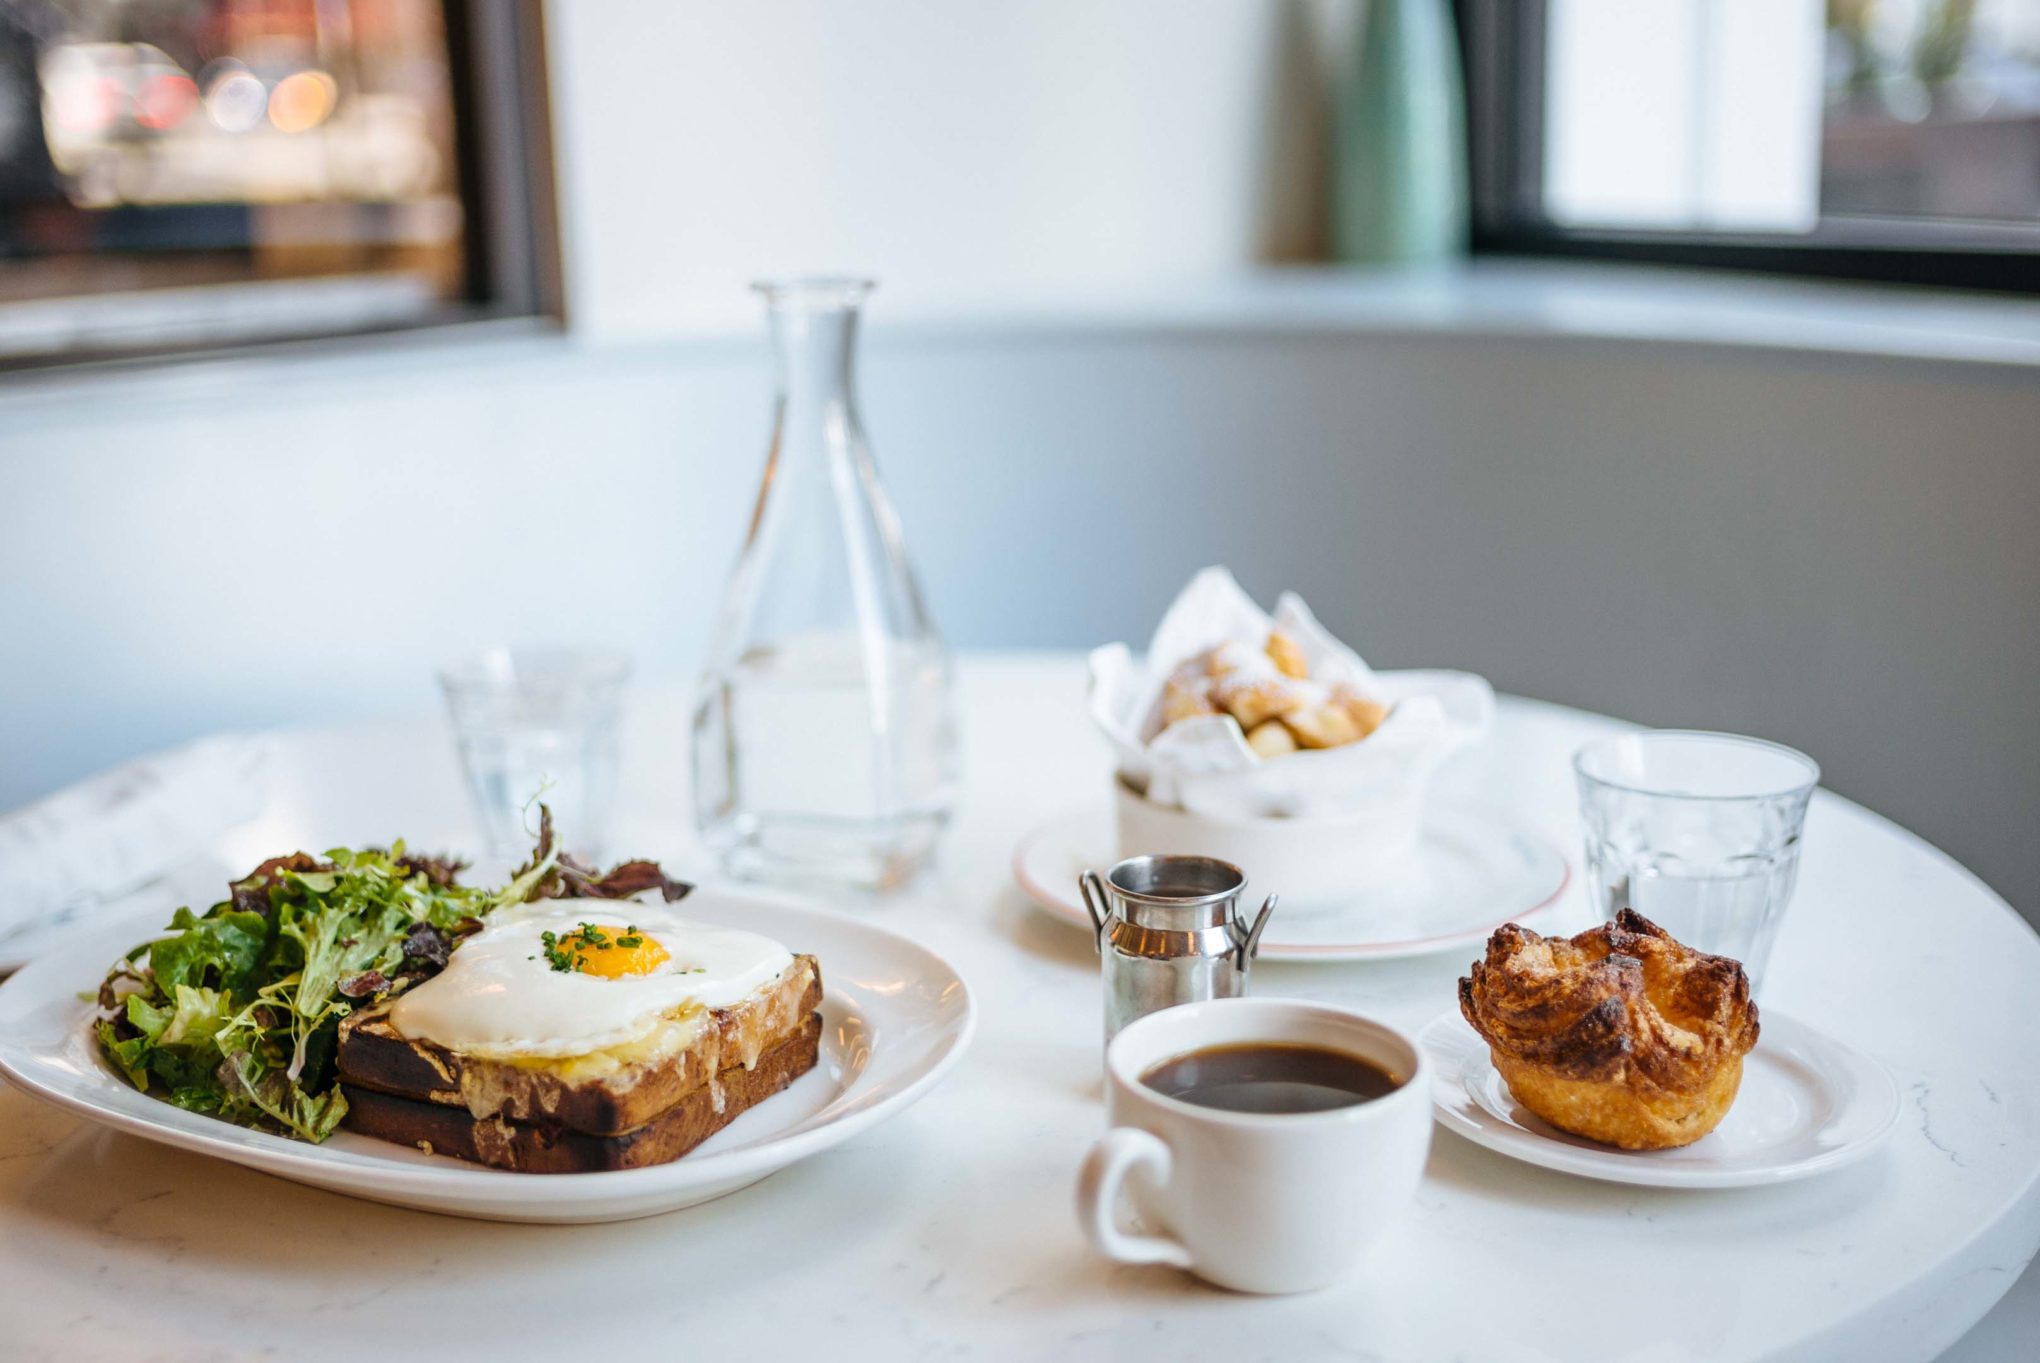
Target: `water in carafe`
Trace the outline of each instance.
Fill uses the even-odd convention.
[[[860,281],[818,280],[761,286],[771,318],[779,378],[773,439],[762,490],[729,592],[693,716],[694,793],[697,829],[731,874],[751,878],[888,888],[908,881],[932,856],[955,799],[956,759],[949,659],[926,611],[855,411],[851,374],[857,313],[868,287]]]

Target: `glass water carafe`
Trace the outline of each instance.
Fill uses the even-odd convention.
[[[852,386],[857,323],[868,280],[813,279],[762,284],[778,371],[774,426],[763,483],[711,649],[693,722],[693,786],[696,827],[730,874],[750,878],[889,888],[910,879],[930,858],[955,799],[956,759],[949,660],[923,602],[859,422]]]

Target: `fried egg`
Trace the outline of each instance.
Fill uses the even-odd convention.
[[[782,974],[794,959],[786,947],[759,934],[705,924],[682,917],[667,906],[608,900],[554,900],[496,911],[481,931],[460,943],[442,973],[397,997],[389,1019],[399,1033],[469,1054],[501,1060],[538,1060],[580,1056],[631,1043],[677,1015],[738,1003]]]

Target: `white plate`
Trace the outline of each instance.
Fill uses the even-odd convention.
[[[893,1116],[926,1094],[961,1056],[975,1025],[970,991],[947,961],[900,934],[848,917],[742,891],[699,890],[682,904],[689,917],[758,931],[819,958],[824,986],[822,1061],[783,1092],[753,1107],[691,1153],[672,1163],[638,1170],[560,1175],[521,1174],[479,1167],[342,1131],[317,1146],[182,1111],[133,1089],[104,1062],[86,1026],[92,1009],[77,993],[96,989],[109,963],[160,927],[160,917],[80,930],[77,940],[39,957],[0,987],[0,1074],[36,1095],[96,1122],[177,1148],[197,1151],[310,1185],[391,1204],[493,1220],[576,1223],[626,1219],[687,1207],[736,1190]]]
[[[1260,944],[1260,959],[1310,961],[1351,961],[1419,956],[1479,943],[1505,922],[1528,923],[1557,900],[1571,876],[1565,856],[1536,834],[1503,819],[1470,810],[1434,806],[1427,814],[1414,872],[1399,882],[1372,889],[1336,905],[1278,906]],[[1035,829],[1015,847],[1012,872],[1021,889],[1042,908],[1090,932],[1092,925],[1077,888],[1077,877],[1086,868],[1103,871],[1116,862],[1111,814],[1101,811],[1058,818]]]
[[[1759,1044],[1745,1059],[1741,1086],[1733,1106],[1715,1130],[1688,1147],[1658,1151],[1629,1152],[1557,1131],[1517,1103],[1491,1062],[1487,1044],[1456,1011],[1436,1018],[1420,1035],[1420,1043],[1436,1068],[1432,1090],[1435,1115],[1446,1128],[1499,1153],[1550,1169],[1612,1182],[1670,1188],[1733,1188],[1789,1182],[1845,1166],[1871,1153],[1891,1131],[1900,1110],[1899,1088],[1883,1066],[1799,1021],[1773,1012],[1762,1013]]]

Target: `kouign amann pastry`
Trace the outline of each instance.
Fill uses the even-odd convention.
[[[1461,1013],[1490,1046],[1492,1061],[1518,1102],[1557,1129],[1628,1150],[1654,1150],[1689,1145],[1715,1128],[1735,1100],[1745,1057],[1759,1038],[1758,1013],[1739,962],[1689,949],[1635,911],[1624,908],[1613,921],[1569,938],[1544,937],[1509,923],[1490,936],[1485,955],[1459,983]]]

